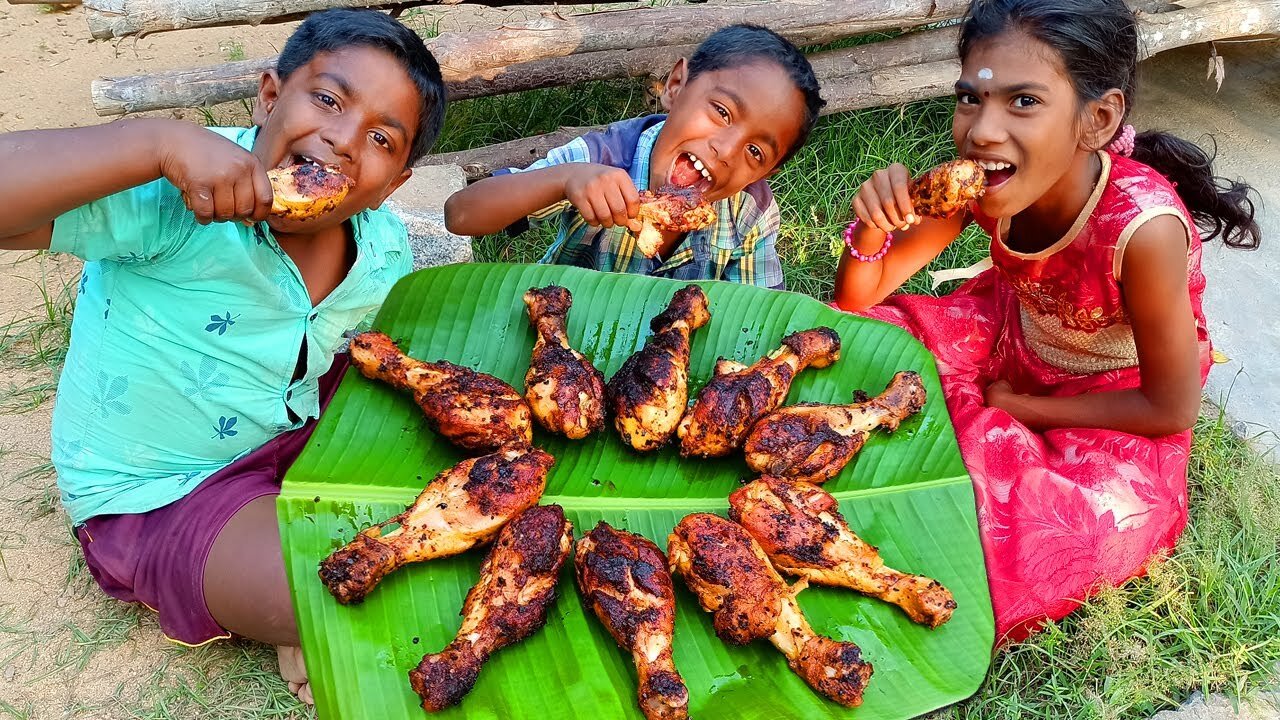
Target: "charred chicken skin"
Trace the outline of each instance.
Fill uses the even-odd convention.
[[[291,220],[309,220],[334,210],[340,205],[353,185],[352,180],[340,172],[337,165],[321,165],[309,162],[269,170],[267,174],[272,186],[273,194],[272,215]]]
[[[637,247],[648,259],[656,256],[663,242],[662,231],[685,233],[707,227],[716,221],[717,216],[711,204],[705,201],[700,191],[692,187],[682,187],[668,184],[661,187],[657,193],[647,190],[640,192],[640,204],[637,217],[644,224],[637,238]]]
[[[691,285],[677,291],[666,309],[651,320],[652,335],[641,350],[629,357],[607,385],[608,404],[616,427],[624,442],[639,451],[655,450],[665,444],[675,431],[685,410],[688,398],[688,371],[692,332],[706,324],[710,318],[706,296],[699,287]]]
[[[365,332],[352,339],[350,349],[352,363],[367,377],[385,382],[398,389],[411,392],[431,427],[457,446],[470,451],[491,452],[509,444],[530,444],[532,440],[530,409],[524,398],[512,387],[498,378],[444,361],[427,363],[410,357],[402,352],[390,337],[380,332]]]
[[[682,519],[670,534],[668,554],[672,573],[682,575],[703,609],[714,614],[713,622],[717,635],[730,644],[741,644],[767,637],[786,657],[790,668],[817,692],[849,708],[861,704],[863,692],[873,672],[872,665],[863,661],[860,648],[854,643],[837,641],[815,634],[794,597],[761,548],[741,526],[715,515],[697,512]]]
[[[899,606],[913,621],[934,628],[948,621],[957,606],[951,592],[931,578],[903,573],[886,566],[875,548],[862,540],[852,531],[839,511],[836,499],[815,485],[765,476],[730,494],[730,517],[742,525],[763,549],[777,569],[816,584],[846,587]]]
[[[985,192],[986,178],[985,171],[973,160],[959,159],[938,165],[909,183],[909,196],[915,213],[921,216],[942,219],[948,218],[962,211]]]
[[[688,717],[688,691],[674,664],[672,653],[675,612],[675,595],[665,556],[653,542],[636,534],[616,529],[602,521],[578,542],[574,559],[578,586],[585,600],[620,646],[631,653],[637,670],[639,705],[647,720],[681,720]]]
[[[478,582],[468,593],[462,611],[463,620],[454,640],[439,653],[427,654],[409,674],[411,686],[421,698],[423,709],[434,712],[456,705],[472,688],[483,665],[493,653],[530,636],[545,624],[549,608],[554,601],[558,574],[571,549],[573,528],[559,505],[530,507],[511,520],[503,529],[482,564]]]
[[[678,432],[682,456],[715,457],[725,456],[741,446],[751,428],[761,417],[779,407],[786,398],[795,375],[809,366],[825,368],[839,359],[840,341],[838,334],[830,328],[821,327],[791,334],[782,340],[782,346],[749,367],[723,358],[717,363],[714,376],[703,389],[679,425]]]
[[[857,402],[847,405],[831,405],[804,403],[779,409],[765,416],[752,427],[744,446],[748,466],[757,472],[820,484],[837,475],[862,448],[870,432],[879,426],[891,432],[905,419],[919,411],[925,403],[925,392],[920,376],[914,372],[897,372],[883,393],[872,400],[860,392],[855,395]]]
[[[554,285],[527,291],[524,296],[530,321],[537,334],[529,369],[526,375],[526,397],[535,418],[546,430],[574,439],[581,439],[601,428],[604,424],[605,404],[603,375],[586,357],[571,347],[566,334],[566,316],[572,304],[571,292],[565,288]]]
[[[352,604],[362,601],[382,578],[402,565],[459,554],[473,547],[489,542],[512,516],[536,504],[544,492],[546,475],[554,461],[548,453],[532,448],[508,448],[493,454],[467,460],[439,474],[405,511],[379,524],[363,530],[348,544],[334,552],[320,564],[319,576],[339,603]],[[384,528],[398,526],[384,534]]]

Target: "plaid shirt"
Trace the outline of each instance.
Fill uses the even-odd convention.
[[[564,200],[529,216],[531,222],[559,221],[557,238],[540,262],[572,265],[596,270],[640,274],[683,280],[713,279],[784,289],[783,273],[776,249],[779,220],[779,208],[766,182],[762,180],[715,204],[717,221],[705,229],[689,232],[668,258],[646,258],[636,247],[636,235],[624,227],[605,228],[588,225],[573,206]],[[590,162],[626,169],[638,190],[648,189],[651,152],[666,118],[661,114],[611,124],[604,132],[589,133],[549,152],[547,157],[522,170],[513,168],[498,173],[526,172],[568,162]]]

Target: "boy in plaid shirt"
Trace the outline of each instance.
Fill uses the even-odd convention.
[[[823,104],[811,65],[793,44],[767,29],[745,24],[721,29],[704,41],[689,58],[678,61],[669,76],[661,100],[667,115],[655,115],[614,123],[604,130],[577,138],[524,169],[504,169],[452,196],[445,205],[446,221],[451,232],[478,236],[501,231],[524,221],[559,221],[558,237],[541,261],[608,271],[644,274],[681,280],[714,279],[783,289],[783,276],[775,245],[779,224],[779,209],[766,180],[806,142]],[[665,231],[657,257],[647,258],[637,249],[639,191],[668,184],[697,187],[714,207],[718,220],[707,228],[683,234]]]

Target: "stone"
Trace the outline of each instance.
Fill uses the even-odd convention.
[[[412,177],[393,193],[384,204],[385,208],[395,213],[406,225],[413,254],[413,270],[453,263],[472,262],[474,256],[471,237],[455,235],[446,229],[443,209],[446,198],[467,185],[462,167],[456,165],[416,166]]]
[[[1151,720],[1275,720],[1280,717],[1277,707],[1277,699],[1273,694],[1263,693],[1234,702],[1223,694],[1212,694],[1207,697],[1196,691],[1179,709],[1162,711],[1154,715]]]
[[[1206,244],[1203,265],[1208,281],[1204,306],[1214,347],[1229,360],[1212,368],[1206,390],[1209,399],[1226,409],[1232,429],[1265,452],[1280,448],[1280,375],[1273,367],[1280,356],[1280,325],[1273,307],[1280,301],[1280,172],[1280,83],[1280,42],[1218,43],[1217,52],[1225,58],[1226,75],[1220,92],[1204,70],[1211,47],[1200,45],[1164,52],[1141,64],[1138,96],[1132,122],[1138,130],[1159,129],[1198,143],[1211,153],[1217,143],[1216,174],[1230,178],[1241,178],[1255,187],[1261,199],[1256,216],[1262,230],[1261,248],[1253,252],[1226,248],[1219,239]]]

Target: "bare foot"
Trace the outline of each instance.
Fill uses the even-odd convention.
[[[292,646],[276,646],[281,677],[287,682],[290,690],[298,697],[300,701],[308,705],[314,705],[314,699],[309,685],[307,672],[300,647]]]

